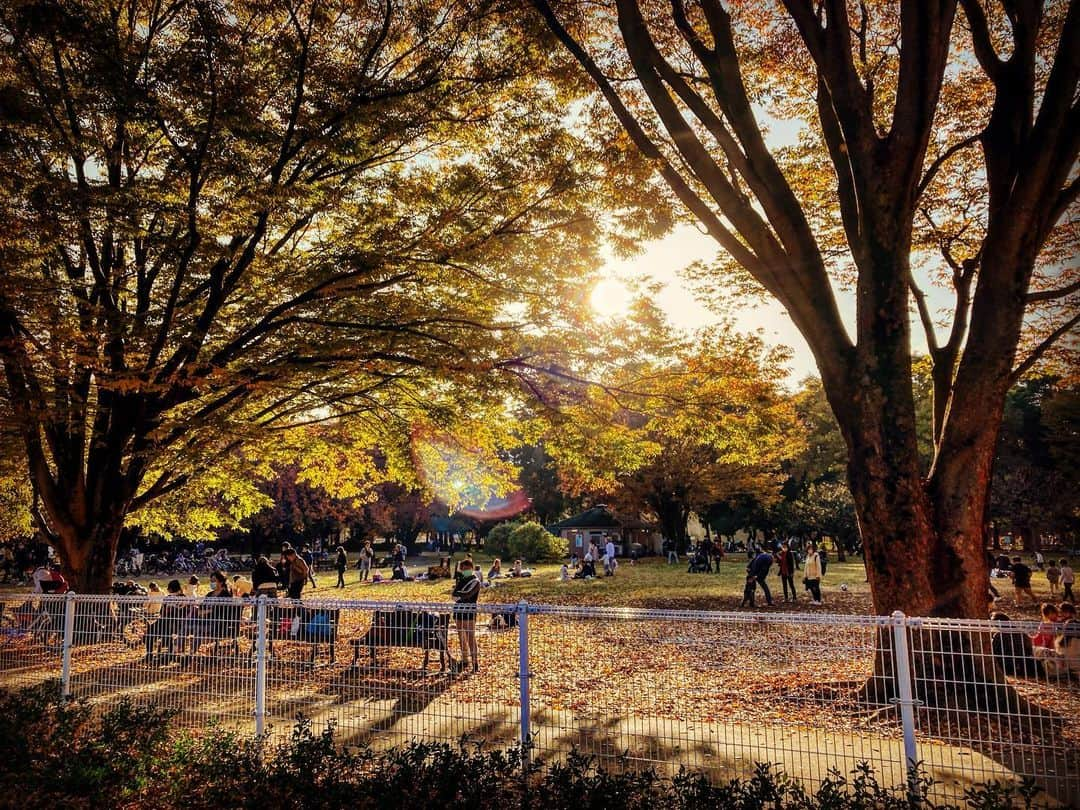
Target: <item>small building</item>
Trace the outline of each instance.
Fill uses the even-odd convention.
[[[640,543],[648,552],[659,553],[659,535],[653,526],[639,519],[618,514],[605,505],[597,505],[548,527],[549,531],[567,540],[570,554],[583,559],[591,543],[595,544],[601,556],[609,536],[615,544],[617,556],[625,556],[629,551],[630,543]]]

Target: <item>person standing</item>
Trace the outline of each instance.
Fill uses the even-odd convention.
[[[713,556],[713,544],[711,538],[707,536],[701,540],[698,547],[700,555],[705,564],[708,573],[713,573],[713,568],[712,562]]]
[[[617,565],[615,558],[615,544],[609,536],[605,545],[605,576],[613,576]]]
[[[821,559],[816,544],[810,543],[804,565],[804,580],[806,587],[811,592],[811,605],[822,605],[820,582],[824,575]]]
[[[305,585],[309,577],[309,567],[305,560],[298,554],[294,548],[290,547],[284,553],[285,562],[287,567],[286,572],[288,579],[287,594],[290,599],[300,599]]]
[[[1063,589],[1063,598],[1068,601],[1073,602],[1075,601],[1073,594],[1073,587],[1075,576],[1074,572],[1069,563],[1069,559],[1062,559],[1059,564],[1061,582]]]
[[[360,552],[358,567],[360,571],[360,580],[364,581],[368,580],[374,557],[374,551],[370,540],[365,542]]]
[[[317,589],[317,583],[314,577],[315,559],[310,547],[304,545],[301,555],[303,560],[308,568],[307,578],[311,583],[313,589]]]
[[[773,606],[773,601],[766,579],[773,563],[773,556],[769,552],[762,550],[751,562],[748,567],[748,574],[753,576],[765,595],[767,606]]]
[[[793,602],[797,601],[794,581],[795,559],[794,554],[790,549],[786,541],[781,543],[781,546],[776,558],[778,566],[778,572],[782,582],[785,602],[789,601]]]
[[[337,554],[336,559],[336,569],[338,574],[338,578],[336,587],[343,590],[345,587],[344,575],[348,565],[347,555],[343,547],[339,545],[336,550]]]
[[[1043,570],[1045,565],[1045,560],[1044,556],[1041,551],[1036,551],[1034,557],[1035,565],[1038,570]]]
[[[664,545],[667,557],[667,564],[678,564],[679,560],[678,559],[677,549],[675,541],[670,539],[664,539]]]
[[[467,558],[459,564],[458,573],[459,577],[452,594],[455,601],[453,616],[457,630],[461,652],[461,663],[463,668],[469,668],[470,658],[472,672],[478,672],[478,650],[475,630],[477,603],[481,588],[480,580],[475,576],[473,562]]]

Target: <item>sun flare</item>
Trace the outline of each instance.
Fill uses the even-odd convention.
[[[627,312],[632,303],[633,295],[630,289],[621,281],[617,279],[604,279],[596,284],[590,296],[590,304],[594,312],[600,317],[606,319],[612,319]]]

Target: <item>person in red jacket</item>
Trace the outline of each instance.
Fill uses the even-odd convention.
[[[782,542],[779,550],[776,555],[776,559],[778,566],[778,572],[782,582],[785,603],[786,601],[796,602],[796,592],[794,582],[794,573],[796,565],[795,555],[790,549],[787,542]]]

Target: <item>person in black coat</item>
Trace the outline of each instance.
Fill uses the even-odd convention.
[[[773,563],[773,555],[766,551],[760,551],[750,563],[747,569],[748,575],[753,577],[761,588],[765,596],[766,600],[768,606],[772,606],[773,602],[770,590],[767,584],[766,579]]]

